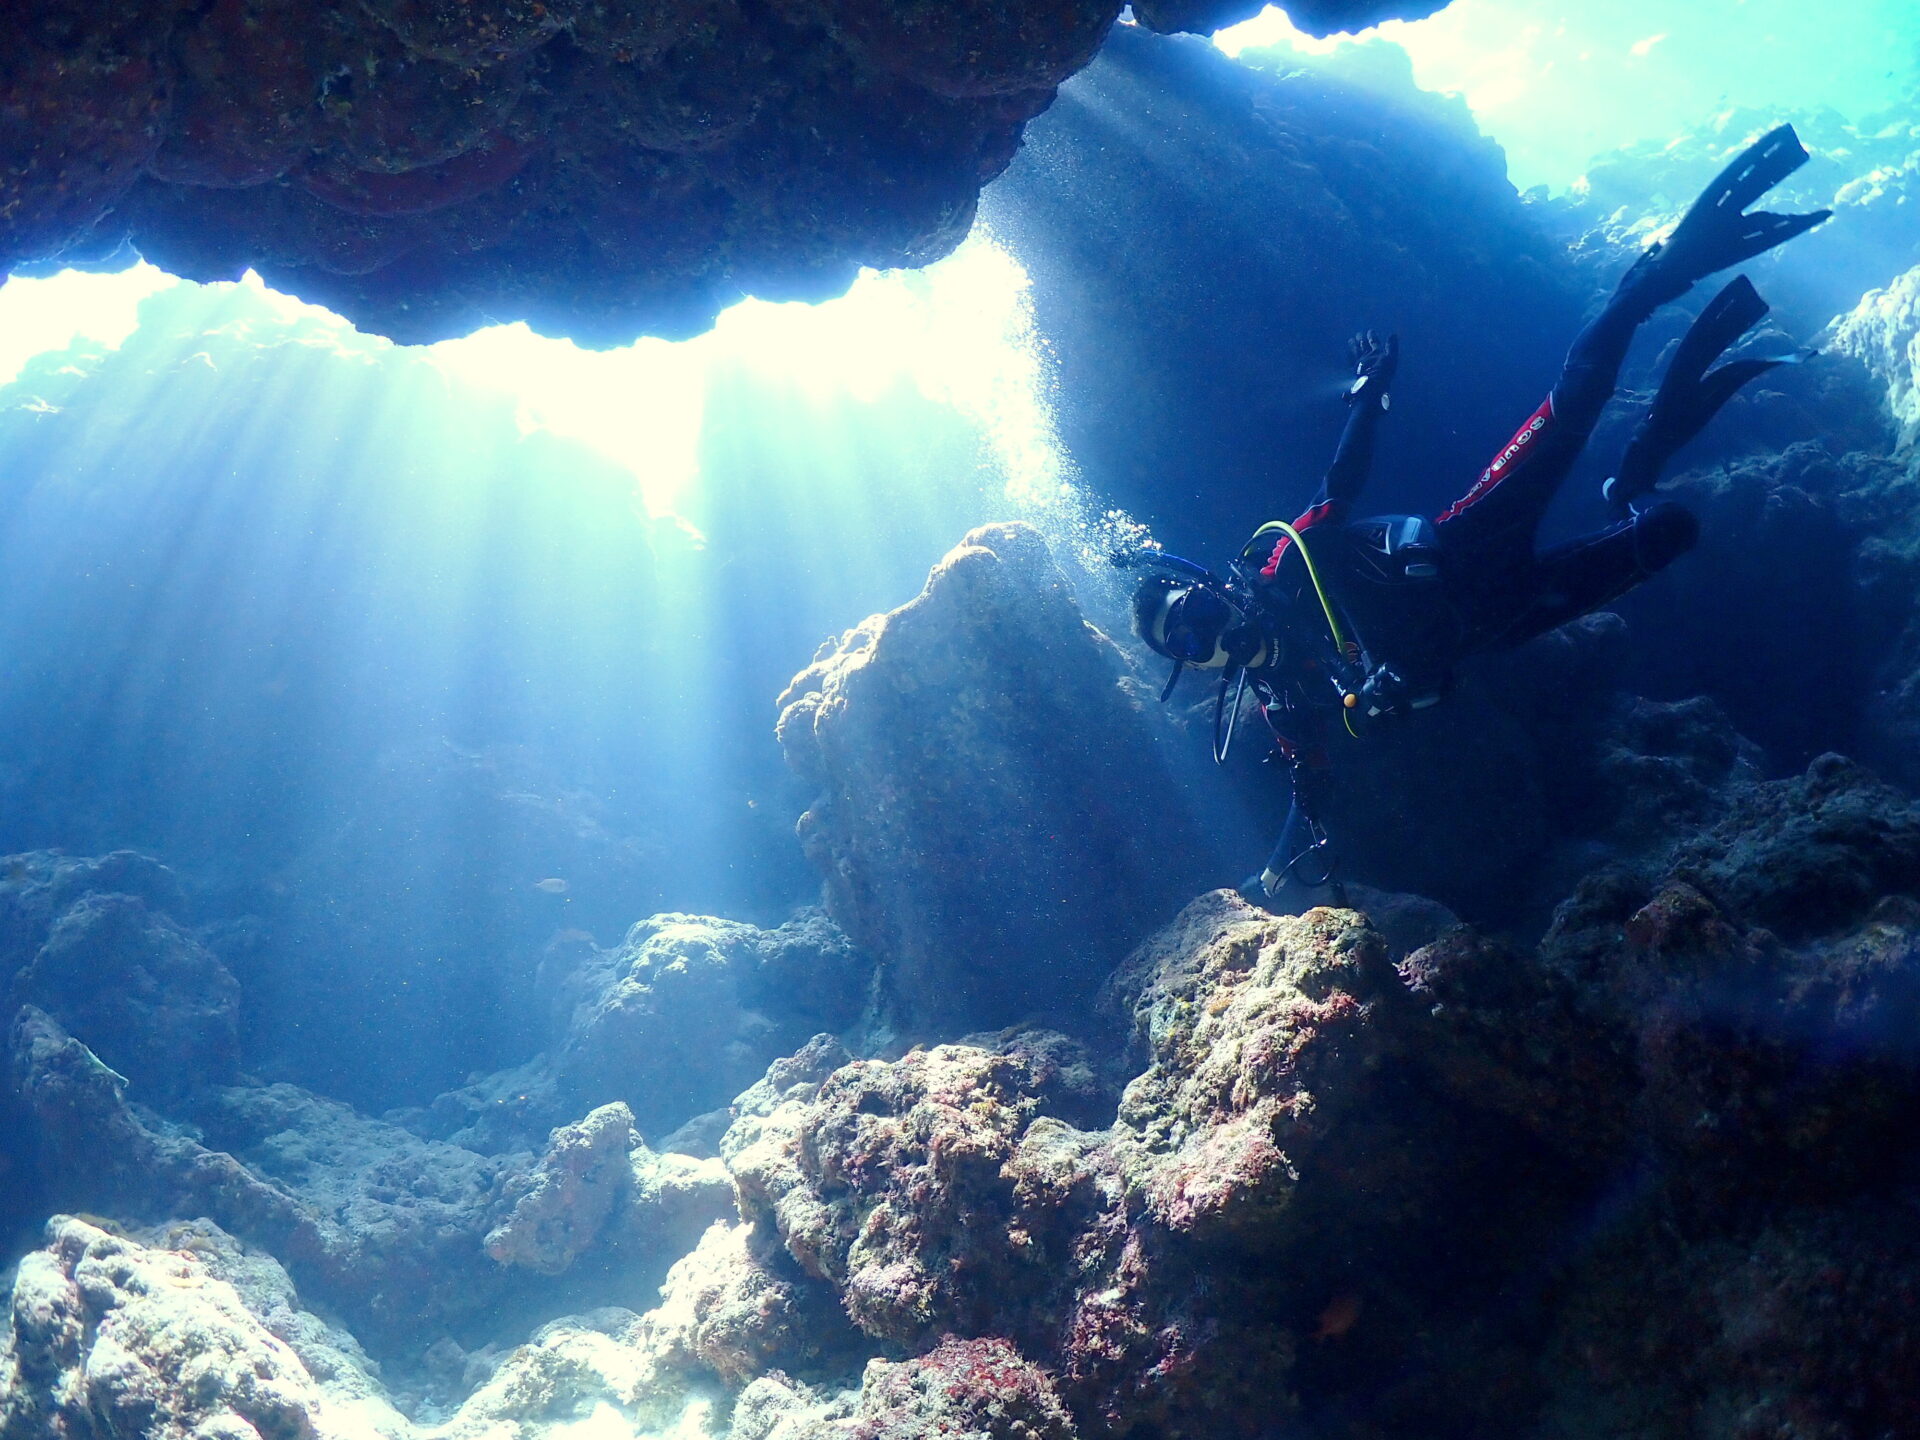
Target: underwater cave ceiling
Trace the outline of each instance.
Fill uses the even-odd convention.
[[[610,0],[153,0],[109,7],[90,0],[3,0],[10,45],[0,61],[0,269],[113,261],[130,245],[162,268],[195,280],[234,279],[251,266],[273,285],[400,341],[424,343],[511,318],[591,345],[696,333],[741,294],[814,299],[840,292],[861,265],[921,265],[946,253],[966,234],[980,188],[1007,166],[1026,123],[1097,50],[1121,7],[1112,0],[788,0],[680,0],[645,6]],[[1259,0],[1141,0],[1134,15],[1156,31],[1208,31],[1255,13]],[[1300,0],[1295,21],[1321,32],[1433,9],[1433,0]]]

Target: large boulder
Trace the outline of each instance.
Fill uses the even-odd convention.
[[[873,962],[816,909],[809,908],[772,930],[716,917],[665,912],[633,925],[620,945],[602,950],[584,935],[563,936],[547,948],[537,985],[548,999],[548,1046],[523,1064],[474,1078],[406,1117],[418,1132],[492,1154],[536,1147],[550,1128],[613,1102],[624,1106],[640,1133],[659,1143],[705,1116],[717,1116],[775,1060],[791,1053],[817,1032],[847,1030],[858,1021],[871,989]]]
[[[977,528],[934,568],[921,595],[830,642],[781,697],[778,734],[789,761],[817,795],[798,825],[803,845],[824,878],[826,910],[859,944],[883,961],[894,1001],[912,1021],[951,1034],[1010,1023],[1044,1007],[1072,1013],[1124,953],[1194,891],[1227,876],[1220,836],[1234,827],[1196,814],[1204,795],[1184,785],[1173,737],[1121,649],[1084,619],[1067,576],[1037,531],[1022,523]]]
[[[811,1034],[850,1027],[865,1001],[871,965],[826,917],[812,911],[771,930],[711,917],[663,913],[636,924],[615,949],[592,953],[560,982],[558,1003],[567,1021],[551,1058],[558,1088],[577,1106],[620,1099],[630,1106],[643,1133],[659,1137],[700,1113],[722,1107],[761,1076],[769,1062],[798,1048]]]
[[[412,1430],[370,1379],[354,1343],[296,1307],[284,1272],[269,1260],[248,1256],[222,1232],[205,1222],[128,1238],[72,1217],[59,1216],[49,1223],[47,1248],[24,1257],[13,1280],[10,1327],[0,1338],[0,1435],[15,1440],[54,1435],[90,1440],[137,1434],[154,1438],[274,1436],[278,1440],[398,1440]],[[269,1317],[290,1333],[276,1334]]]
[[[13,1002],[40,1006],[83,1037],[106,1062],[155,1095],[172,1098],[200,1086],[225,1084],[235,1079],[239,1061],[238,1016],[240,993],[238,982],[213,953],[166,915],[154,913],[138,895],[89,893],[67,906],[49,928],[46,942],[13,982]]]

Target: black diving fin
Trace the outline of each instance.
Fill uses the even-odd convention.
[[[1794,238],[1831,217],[1830,209],[1791,215],[1746,209],[1811,158],[1790,124],[1783,124],[1754,141],[1708,185],[1667,239],[1649,249],[1629,273],[1622,287],[1642,288],[1655,304],[1676,298],[1703,277],[1741,263]]]
[[[1625,513],[1635,499],[1652,489],[1670,458],[1699,432],[1740,388],[1773,368],[1806,358],[1806,354],[1734,360],[1710,370],[1716,360],[1769,313],[1769,306],[1743,274],[1717,293],[1689,328],[1672,357],[1649,411],[1634,432],[1617,475],[1606,482],[1603,493],[1615,510]]]

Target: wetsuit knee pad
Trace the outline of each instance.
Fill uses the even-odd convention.
[[[1636,517],[1634,525],[1636,559],[1644,572],[1649,573],[1662,569],[1695,546],[1699,537],[1699,522],[1692,512],[1677,503],[1663,501],[1650,506]]]

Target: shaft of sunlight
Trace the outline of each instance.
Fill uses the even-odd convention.
[[[1055,500],[1069,480],[1055,437],[1042,352],[1034,333],[1024,269],[990,238],[976,233],[950,257],[922,271],[863,271],[845,297],[819,305],[747,300],[723,313],[713,330],[688,342],[642,340],[627,349],[599,352],[535,335],[523,325],[497,327],[429,348],[437,364],[466,384],[515,396],[525,429],[541,428],[583,442],[632,472],[644,511],[657,517],[681,510],[698,479],[702,436],[710,420],[709,397],[717,377],[732,367],[785,384],[818,405],[835,398],[876,406],[896,387],[907,385],[927,400],[951,407],[982,429],[1011,499],[1037,505]]]

